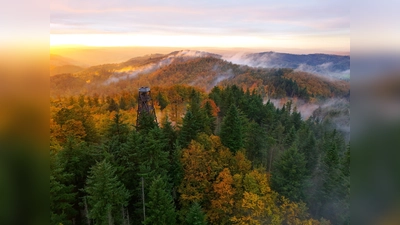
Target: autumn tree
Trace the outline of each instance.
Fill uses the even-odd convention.
[[[188,208],[194,201],[201,202],[205,201],[207,193],[209,193],[212,189],[211,177],[211,172],[209,166],[212,160],[208,153],[204,150],[204,146],[195,141],[192,141],[189,146],[185,149],[183,151],[181,160],[184,171],[183,178],[181,183],[177,191],[181,194],[180,199],[182,206]]]
[[[219,174],[212,186],[213,186],[213,190],[215,197],[211,201],[211,207],[208,213],[210,221],[217,224],[229,224],[229,220],[231,215],[232,215],[234,202],[233,200],[234,190],[232,186],[233,182],[233,179],[230,172],[228,168],[224,168]]]

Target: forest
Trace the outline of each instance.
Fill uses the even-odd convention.
[[[151,86],[151,94],[155,107],[157,118],[145,113],[137,118],[138,92],[123,90],[109,94],[85,94],[50,97],[50,223],[59,225],[104,224],[163,224],[167,225],[180,224],[186,225],[223,224],[285,224],[289,225],[306,224],[350,224],[350,145],[341,133],[325,122],[312,116],[305,120],[289,100],[282,108],[276,108],[270,101],[264,102],[261,91],[233,85],[217,86],[208,91],[187,85]],[[298,88],[296,93],[308,98],[307,90]],[[296,85],[290,79],[281,85]],[[279,78],[270,82],[280,82]]]
[[[296,97],[310,102],[336,97],[346,97],[350,91],[350,83],[347,81],[331,79],[317,75],[286,68],[258,68],[235,64],[222,59],[210,56],[204,57],[178,57],[150,55],[152,56],[135,58],[119,64],[107,64],[94,66],[79,72],[59,74],[50,77],[51,91],[51,96],[80,95],[78,94],[91,95],[97,94],[118,95],[121,91],[134,92],[142,86],[172,86],[177,84],[188,85],[203,89],[208,92],[215,86],[230,86],[235,85],[245,89],[255,90],[264,98]]]

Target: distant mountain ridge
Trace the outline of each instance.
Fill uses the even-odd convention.
[[[227,55],[222,58],[236,64],[246,65],[254,67],[271,68],[290,68],[295,70],[307,72],[333,78],[348,80],[350,77],[350,56],[345,56],[325,54],[294,54],[273,52],[250,53],[248,54],[243,53],[239,53],[231,55]]]

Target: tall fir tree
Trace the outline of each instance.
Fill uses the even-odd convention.
[[[265,167],[266,167],[267,161],[267,144],[268,138],[265,129],[253,121],[251,123],[250,121],[249,129],[247,133],[246,144],[247,155],[249,160],[253,161],[254,165],[261,165]]]
[[[115,98],[109,98],[108,101],[109,99],[108,105],[109,103],[108,109],[110,112],[114,111],[118,112],[119,108],[118,103],[113,99]]]
[[[112,165],[105,160],[103,160],[92,167],[86,183],[85,192],[87,193],[87,197],[89,208],[89,218],[94,220],[96,224],[107,225],[116,223],[117,224],[123,224],[125,219],[121,216],[124,212],[123,208],[127,206],[130,195],[128,191],[118,179],[115,173],[117,171],[112,166]]]
[[[89,206],[89,218],[95,220],[95,224],[99,224],[103,225],[116,223],[118,224],[122,224],[125,218],[121,218],[123,211],[123,207],[126,207],[128,203],[128,199],[130,195],[128,191],[115,174],[116,170],[112,166],[112,165],[105,160],[99,162],[90,170],[90,174],[86,182],[85,192],[87,193],[87,198]]]
[[[183,119],[183,124],[181,130],[180,129],[178,140],[181,147],[187,147],[189,144],[191,140],[195,139],[196,136],[198,132],[198,124],[195,117],[194,116],[191,111],[187,111]]]
[[[146,225],[172,225],[176,224],[176,215],[175,208],[172,196],[167,184],[166,180],[160,176],[157,176],[152,182],[149,191],[148,197],[148,201],[146,204],[146,217],[144,223]]]
[[[292,146],[291,148],[282,153],[281,157],[275,161],[274,167],[272,172],[271,183],[272,188],[281,194],[293,201],[300,201],[304,199],[304,191],[303,193],[306,177],[306,162],[303,154],[298,151],[296,146]]]
[[[232,151],[235,152],[244,147],[244,135],[242,123],[238,110],[235,105],[231,105],[224,119],[223,120],[221,127],[221,131],[220,135],[222,143]]]
[[[77,211],[73,207],[74,200],[77,194],[74,190],[74,186],[71,184],[68,185],[67,183],[70,178],[72,174],[69,174],[64,171],[64,167],[63,163],[58,160],[53,154],[50,160],[50,224],[58,224],[73,225],[73,218],[77,215]]]
[[[125,96],[121,96],[119,102],[119,108],[122,110],[127,110],[128,108],[128,104],[124,97]]]
[[[124,123],[119,113],[116,113],[111,124],[108,128],[107,130],[107,134],[106,134],[108,139],[107,144],[106,144],[108,152],[114,154],[114,156],[118,156],[119,152],[120,152],[123,145],[123,144],[127,142],[129,132],[129,128],[128,124]]]
[[[152,180],[158,175],[167,177],[167,174],[169,170],[170,164],[168,156],[170,154],[165,150],[167,145],[167,141],[164,137],[162,132],[160,128],[157,127],[150,130],[148,134],[143,136],[143,141],[139,151],[140,170],[139,174],[147,180]]]
[[[185,223],[187,225],[207,225],[206,216],[202,209],[201,205],[197,202],[194,202],[190,208],[188,213],[186,214]]]

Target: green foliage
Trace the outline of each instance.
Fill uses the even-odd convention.
[[[86,183],[85,192],[87,193],[87,197],[89,208],[89,218],[93,219],[96,224],[108,225],[110,221],[114,221],[119,224],[123,223],[124,218],[121,218],[121,209],[127,206],[128,200],[130,195],[128,191],[120,181],[116,175],[116,170],[112,166],[112,165],[105,160],[103,160],[92,167]]]
[[[247,154],[248,158],[252,161],[254,165],[259,165],[266,166],[267,164],[267,143],[268,139],[266,138],[267,136],[265,129],[254,122],[251,122],[249,127],[249,131],[247,132],[246,145]]]
[[[110,112],[115,111],[117,112],[119,109],[118,103],[113,99],[115,98],[111,98],[109,101],[109,104],[108,109]]]
[[[121,96],[119,102],[119,108],[122,110],[127,110],[128,108],[128,104],[123,96]]]
[[[187,212],[185,220],[186,224],[187,225],[206,225],[207,223],[205,214],[202,209],[200,204],[198,202],[194,202],[190,208],[188,214]]]
[[[116,113],[113,119],[112,123],[107,130],[107,134],[108,141],[106,144],[108,151],[109,152],[115,155],[118,155],[118,153],[121,149],[123,144],[126,143],[129,131],[130,131],[128,126],[122,119],[120,114]]]
[[[293,201],[299,201],[304,199],[304,195],[303,191],[305,186],[306,172],[305,166],[306,162],[303,154],[297,151],[297,147],[293,146],[280,155],[282,156],[275,162],[274,168],[272,172],[271,183],[272,188],[277,191],[281,194]]]
[[[50,176],[50,224],[59,224],[61,223],[67,225],[73,224],[71,218],[77,214],[77,211],[73,208],[74,200],[77,194],[74,190],[74,186],[72,184],[68,185],[68,182],[71,178],[71,174],[66,173],[63,167],[64,165],[52,156],[50,160],[50,169],[51,167]]]
[[[156,225],[172,225],[176,224],[176,215],[174,203],[170,192],[166,183],[166,180],[160,176],[157,176],[152,182],[150,188],[148,196],[148,201],[146,204],[147,209],[146,212],[146,218],[143,224]]]
[[[232,151],[235,152],[244,147],[244,136],[242,122],[239,116],[239,113],[236,107],[237,106],[232,105],[226,115],[221,126],[221,135],[220,133],[222,143]]]
[[[136,130],[142,133],[147,133],[152,129],[159,126],[158,125],[157,123],[156,123],[154,115],[147,113],[140,113],[138,117],[136,126]]]
[[[148,134],[142,134],[142,141],[140,145],[139,154],[140,170],[139,174],[147,179],[152,179],[159,175],[166,177],[168,173],[170,165],[169,160],[169,153],[165,150],[167,146],[167,141],[163,135],[162,131],[157,127],[150,130]]]
[[[160,92],[159,92],[156,98],[157,101],[160,107],[160,110],[164,110],[168,105],[169,103],[167,98]]]
[[[179,138],[178,138],[180,146],[185,147],[189,144],[191,140],[195,138],[197,134],[199,128],[198,127],[198,122],[196,121],[194,116],[191,111],[187,111],[184,118],[183,119],[183,124],[179,134]]]

